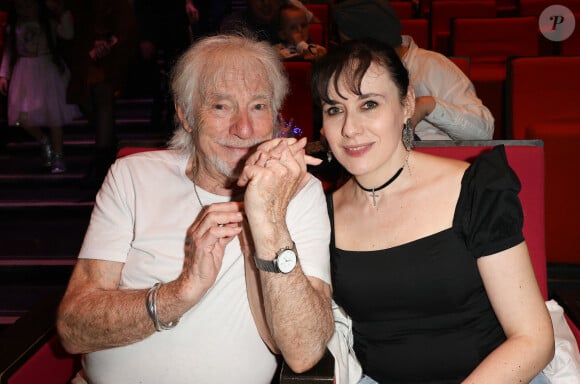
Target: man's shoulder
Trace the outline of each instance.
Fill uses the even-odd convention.
[[[161,148],[130,148],[123,153],[121,150],[115,165],[119,168],[123,168],[134,169],[138,171],[146,167],[150,169],[152,167],[172,167],[179,166],[188,160],[188,156],[182,151],[173,149]]]

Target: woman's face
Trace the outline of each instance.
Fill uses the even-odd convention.
[[[412,114],[412,88],[408,92],[406,101],[402,105],[398,90],[389,73],[382,67],[373,62],[362,79],[360,96],[351,92],[340,78],[338,93],[334,88],[332,78],[330,83],[329,94],[332,103],[328,104],[324,103],[322,107],[323,115],[323,122],[322,133],[326,138],[336,159],[353,175],[363,175],[378,169],[386,164],[402,145],[402,129],[405,122]]]

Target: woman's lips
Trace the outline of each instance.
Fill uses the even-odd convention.
[[[367,144],[361,144],[357,145],[345,146],[343,147],[346,154],[353,157],[358,157],[362,156],[368,152],[372,146],[372,142]]]

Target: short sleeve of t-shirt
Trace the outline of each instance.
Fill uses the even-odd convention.
[[[466,171],[463,177],[461,191],[454,219],[454,229],[463,236],[467,247],[475,257],[490,255],[515,246],[523,241],[523,211],[518,195],[522,186],[517,176],[508,164],[504,145],[494,147],[491,151],[478,156]]]

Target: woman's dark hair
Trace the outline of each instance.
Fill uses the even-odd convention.
[[[375,63],[386,69],[398,90],[401,104],[407,95],[409,83],[409,74],[394,49],[387,44],[369,38],[365,39],[348,40],[329,50],[326,55],[314,62],[311,84],[311,90],[314,101],[320,106],[321,102],[330,103],[329,89],[332,85],[339,96],[343,97],[339,91],[339,80],[344,82],[349,91],[357,95],[361,95],[361,84],[364,76],[371,64]]]

